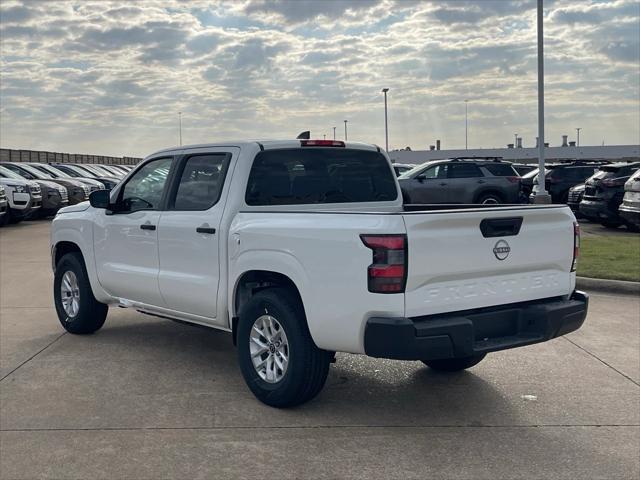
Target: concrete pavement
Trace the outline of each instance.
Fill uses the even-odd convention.
[[[489,355],[486,360],[467,372],[451,375],[436,374],[418,363],[389,361],[339,354],[323,392],[312,403],[290,410],[275,410],[257,402],[243,383],[228,334],[187,326],[121,309],[112,309],[104,328],[92,336],[64,335],[52,306],[48,234],[49,222],[28,222],[0,230],[0,479],[64,478],[147,479],[172,478],[476,478],[636,478],[640,477],[640,299],[629,296],[592,295],[590,314],[582,330],[548,343]]]

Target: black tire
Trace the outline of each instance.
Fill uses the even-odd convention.
[[[74,334],[90,334],[100,329],[104,324],[108,311],[108,306],[96,300],[92,291],[82,256],[78,253],[67,253],[57,263],[54,279],[54,303],[59,320],[65,330]],[[62,303],[62,295],[61,288],[63,276],[68,271],[72,272],[77,279],[79,296],[79,308],[77,313],[72,317],[68,315]]]
[[[499,194],[491,192],[480,195],[475,203],[480,204],[499,204],[503,203],[503,199],[502,198]]]
[[[304,403],[315,397],[325,384],[333,352],[322,350],[315,345],[308,329],[303,308],[299,299],[291,290],[284,288],[271,288],[262,291],[253,296],[242,309],[239,318],[237,330],[237,350],[239,364],[244,378],[250,390],[260,401],[270,406],[279,408],[290,407]],[[281,380],[274,383],[269,383],[261,378],[253,364],[250,351],[250,334],[255,321],[266,314],[274,317],[284,330],[288,343],[288,365]]]
[[[626,223],[625,225],[628,231],[635,233],[640,233],[640,225],[633,224],[629,223]]]
[[[23,217],[15,216],[11,210],[12,209],[8,209],[6,215],[6,219],[5,223],[8,224],[15,224],[20,223],[23,219]]]
[[[424,360],[423,363],[432,369],[445,372],[456,372],[475,366],[485,358],[486,354],[472,356],[461,358],[457,358],[434,360]]]
[[[621,226],[622,223],[618,221],[601,221],[600,224],[606,228],[612,229],[616,229]]]

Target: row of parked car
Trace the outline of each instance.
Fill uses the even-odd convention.
[[[42,218],[53,215],[62,207],[86,201],[92,191],[113,188],[132,167],[128,165],[111,165],[21,162],[1,162],[0,167],[0,225],[18,222],[25,219]]]
[[[460,157],[451,159],[432,161],[419,165],[393,164],[406,202],[410,204],[455,203],[480,204],[531,203],[538,185],[538,168],[534,165],[516,164],[505,161],[498,157]],[[611,228],[626,225],[629,230],[640,231],[640,162],[614,163],[603,161],[566,161],[545,166],[545,187],[551,196],[552,202],[568,204],[578,217],[585,218]]]

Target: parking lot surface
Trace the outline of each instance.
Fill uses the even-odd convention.
[[[638,478],[640,474],[640,299],[592,294],[590,312],[582,330],[544,344],[492,354],[469,371],[451,375],[438,374],[415,362],[386,361],[345,354],[338,355],[324,390],[313,402],[291,410],[275,410],[256,401],[242,381],[229,334],[146,316],[131,310],[112,309],[103,329],[91,336],[66,335],[58,322],[52,303],[52,277],[48,246],[49,222],[28,222],[0,229],[0,470],[1,479],[65,478],[120,479],[200,478],[424,478],[513,479]]]

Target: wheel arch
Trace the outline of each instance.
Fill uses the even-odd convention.
[[[497,196],[504,204],[506,196],[499,188],[491,187],[481,190],[477,192],[474,198],[474,203],[477,203],[483,196],[491,194]]]
[[[287,275],[283,273],[271,270],[248,270],[239,275],[234,285],[231,305],[233,309],[232,320],[232,332],[234,346],[236,343],[237,326],[239,314],[243,307],[254,295],[263,290],[270,288],[286,288],[292,292],[298,299],[304,311],[304,302],[298,285]]]
[[[63,256],[69,253],[79,253],[82,257],[86,269],[86,262],[84,256],[80,247],[77,243],[70,241],[60,241],[53,245],[52,250],[52,266],[54,273],[58,263]]]

